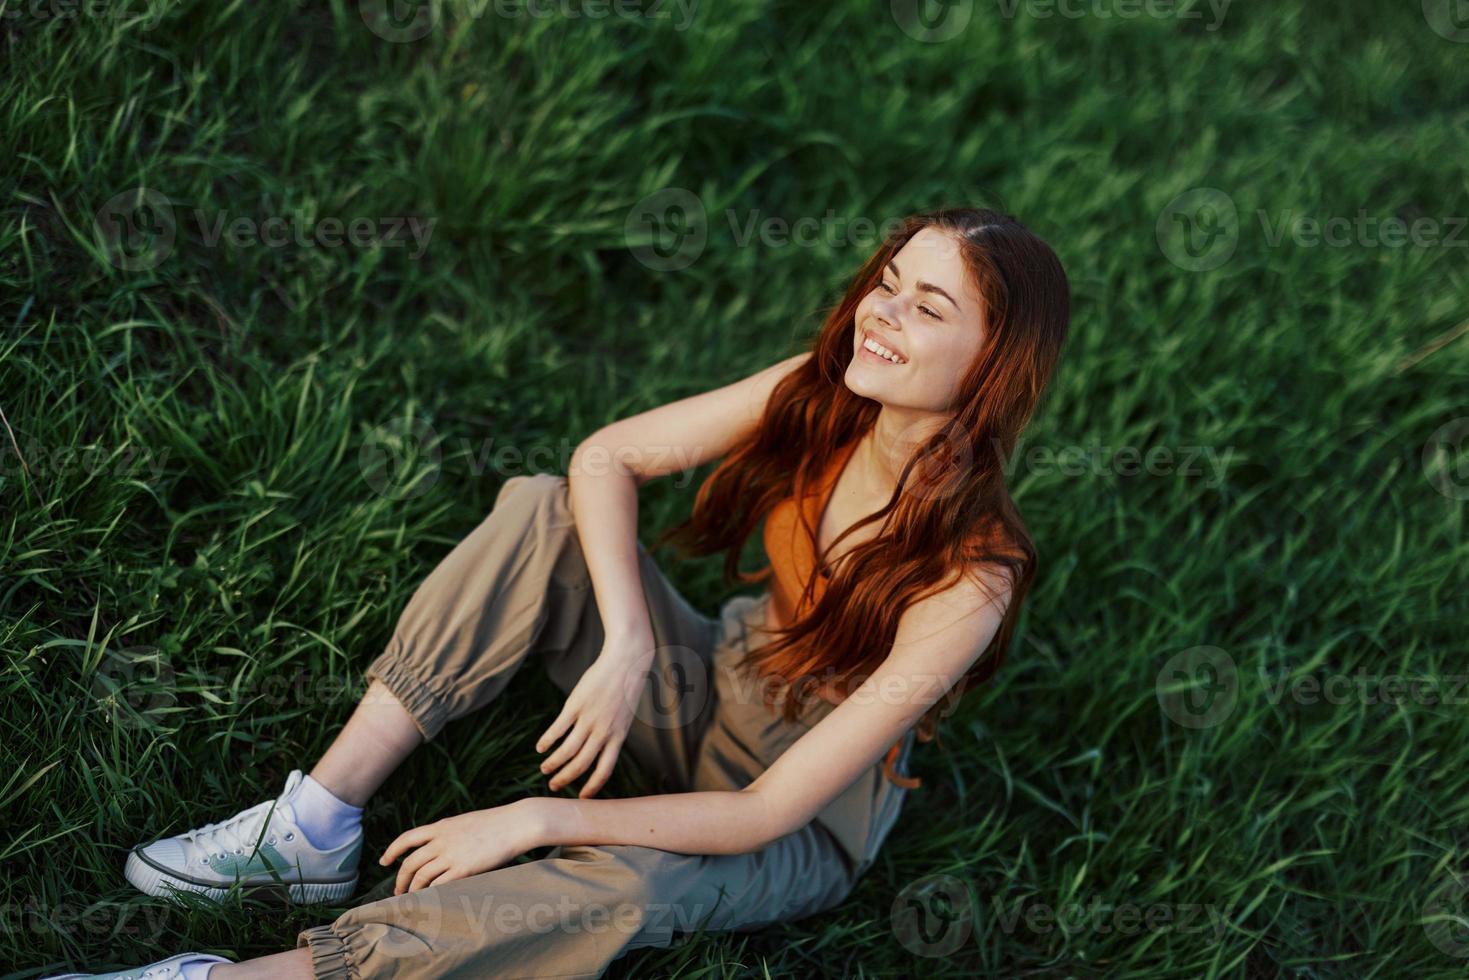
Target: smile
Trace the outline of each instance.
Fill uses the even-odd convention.
[[[874,362],[900,365],[908,363],[905,358],[891,351],[868,336],[864,336],[861,348],[861,355]]]

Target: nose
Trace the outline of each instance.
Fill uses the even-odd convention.
[[[895,328],[898,322],[898,317],[896,311],[896,305],[893,298],[878,298],[873,304],[873,314],[885,329],[891,330]]]

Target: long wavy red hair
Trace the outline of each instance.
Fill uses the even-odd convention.
[[[848,389],[843,379],[854,350],[855,311],[863,298],[876,287],[889,260],[919,231],[930,226],[955,238],[968,275],[984,303],[987,337],[962,378],[950,418],[919,446],[899,475],[897,489],[884,507],[842,534],[830,547],[870,522],[887,520],[888,531],[854,548],[832,567],[829,586],[812,606],[813,575],[799,604],[808,611],[751,652],[744,664],[778,684],[765,686],[767,702],[782,701],[781,714],[788,722],[801,715],[809,687],[828,680],[849,691],[875,670],[892,648],[902,613],[912,602],[949,587],[967,570],[985,566],[1007,576],[1011,591],[997,635],[976,662],[917,723],[920,740],[935,738],[939,719],[953,710],[966,689],[989,680],[1002,663],[1036,570],[1037,551],[1005,484],[1003,469],[1052,374],[1067,335],[1070,315],[1069,286],[1062,264],[1049,246],[1012,216],[986,209],[946,208],[911,216],[898,224],[856,274],[815,338],[812,357],[775,387],[756,430],[730,451],[699,488],[690,517],[660,534],[655,545],[671,542],[688,556],[725,552],[725,583],[762,582],[772,569],[745,574],[737,567],[745,543],[761,519],[784,497],[808,495],[842,448],[869,431],[883,406]],[[802,513],[806,534],[815,535]]]

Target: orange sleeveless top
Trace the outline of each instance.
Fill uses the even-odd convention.
[[[763,541],[770,567],[771,605],[781,626],[789,626],[797,617],[798,612],[810,609],[809,605],[797,607],[807,581],[815,574],[812,600],[817,602],[824,593],[830,576],[825,568],[817,569],[815,532],[818,528],[831,492],[860,440],[854,439],[846,449],[839,452],[816,486],[798,503],[794,494],[780,501],[767,515],[763,533]],[[899,775],[893,768],[904,740],[901,736],[887,752],[883,771],[888,780],[901,787],[911,789],[921,785],[921,779]],[[803,511],[813,531],[807,534],[798,517]]]

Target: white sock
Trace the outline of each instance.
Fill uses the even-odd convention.
[[[360,830],[363,808],[346,804],[308,774],[304,776],[289,801],[296,821],[312,845],[321,850],[332,850],[347,843],[355,837]]]
[[[187,961],[179,968],[183,980],[206,980],[213,966],[219,964],[212,962]]]

